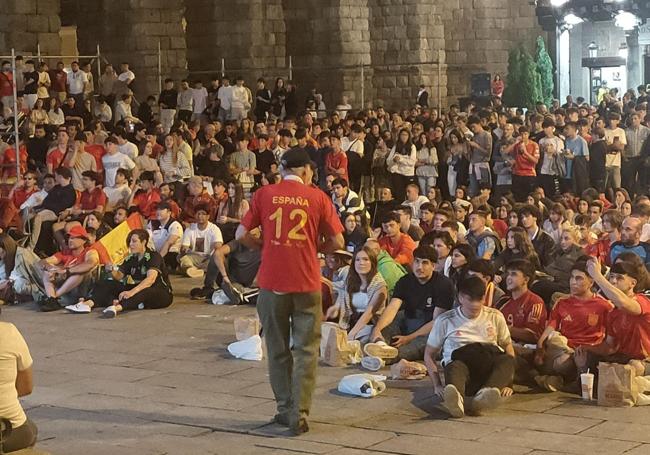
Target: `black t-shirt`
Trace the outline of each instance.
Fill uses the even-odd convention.
[[[30,80],[30,78],[33,82],[25,84],[24,89],[24,94],[36,94],[38,87],[39,74],[36,70],[32,72],[24,72],[23,75],[25,81]]]
[[[431,278],[425,284],[421,284],[412,272],[400,278],[395,287],[393,294],[393,298],[400,298],[403,302],[401,308],[405,311],[406,317],[410,319],[418,319],[427,322],[431,321],[433,317],[434,308],[437,307],[447,310],[451,309],[454,301],[454,287],[452,281],[448,278],[436,272],[434,272]]]
[[[158,252],[150,250],[146,250],[142,258],[135,254],[130,254],[119,267],[120,272],[125,276],[123,280],[128,280],[129,276],[135,284],[142,282],[146,277],[148,270],[152,269],[158,272],[156,280],[152,286],[165,288],[171,292],[171,287],[163,258]]]
[[[236,240],[232,240],[226,244],[231,249],[228,258],[228,270],[234,281],[245,286],[250,286],[253,282],[258,271],[261,261],[261,251],[248,248]]]
[[[47,137],[40,138],[35,137],[28,139],[27,145],[27,149],[28,155],[30,162],[30,169],[33,170],[34,166],[31,162],[32,159],[36,166],[45,166],[46,157],[50,142]]]
[[[159,102],[165,105],[167,109],[176,109],[177,105],[177,101],[178,93],[175,89],[165,89],[161,91],[159,98]]]

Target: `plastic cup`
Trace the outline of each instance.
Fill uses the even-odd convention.
[[[588,373],[583,373],[580,375],[581,381],[582,399],[589,401],[593,399],[593,394],[594,374]]]

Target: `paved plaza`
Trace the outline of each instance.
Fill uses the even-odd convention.
[[[556,453],[650,455],[650,407],[629,409],[602,408],[566,395],[541,393],[522,389],[501,409],[487,416],[450,420],[435,408],[429,381],[389,381],[386,393],[373,399],[346,397],[335,390],[342,375],[359,371],[356,367],[344,368],[320,367],[309,433],[293,439],[284,428],[268,423],[275,411],[265,363],[231,359],[225,347],[234,340],[233,319],[255,313],[252,307],[213,306],[178,297],[175,304],[167,310],[141,311],[119,316],[116,320],[104,320],[96,313],[81,316],[63,313],[40,313],[31,305],[3,308],[2,320],[13,322],[25,336],[34,358],[35,392],[22,402],[39,428],[38,450],[55,455],[270,454],[302,453],[353,455],[385,453],[410,454],[552,455]],[[185,295],[198,280],[174,280],[176,295]]]

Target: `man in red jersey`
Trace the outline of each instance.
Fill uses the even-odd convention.
[[[289,427],[294,436],[309,431],[307,420],[315,383],[315,371],[318,359],[321,317],[320,272],[317,251],[330,253],[343,248],[343,227],[329,198],[319,189],[311,187],[313,174],[310,157],[306,149],[294,148],[284,153],[281,158],[283,179],[280,183],[263,187],[255,193],[250,209],[243,219],[235,237],[247,245],[262,247],[262,259],[258,277],[260,292],[257,303],[257,308],[264,330],[268,352],[269,374],[278,412],[273,421]],[[261,242],[248,234],[258,226],[263,231]],[[290,335],[294,346],[290,347]]]
[[[613,304],[599,296],[595,295],[591,289],[594,281],[587,272],[587,256],[578,259],[571,269],[570,286],[570,296],[558,301],[551,311],[546,328],[538,340],[535,361],[540,366],[553,375],[547,376],[539,376],[534,379],[543,388],[550,391],[556,391],[564,386],[564,379],[572,381],[576,379],[576,368],[574,356],[575,349],[582,346],[594,346],[599,344],[604,340],[608,313],[612,312]]]
[[[607,336],[601,344],[593,346],[582,346],[576,349],[576,363],[580,372],[586,372],[588,368],[596,374],[598,362],[628,363],[636,369],[637,375],[643,376],[650,375],[650,364],[648,360],[650,356],[650,299],[641,293],[644,289],[647,278],[647,272],[644,266],[624,261],[617,262],[611,269],[609,275],[609,280],[601,273],[600,265],[597,259],[591,259],[587,266],[587,271],[604,295],[609,298],[615,307],[607,319]]]

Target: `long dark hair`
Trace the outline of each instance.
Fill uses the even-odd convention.
[[[411,132],[406,128],[402,128],[399,132],[396,139],[395,145],[396,153],[403,155],[410,155],[412,146],[413,145],[412,140]],[[405,132],[409,135],[406,143],[403,143],[399,137]]]
[[[2,233],[0,236],[0,249],[4,250],[5,254],[4,262],[5,272],[8,279],[13,270],[15,265],[15,258],[17,245],[13,238],[6,233]]]
[[[369,257],[371,264],[371,268],[367,275],[366,280],[368,286],[378,272],[378,256],[375,251],[367,246],[364,246],[354,254],[349,270],[346,286],[351,302],[353,293],[360,292],[361,286],[361,278],[355,267],[355,262],[357,257],[360,252],[365,252]]]
[[[235,187],[235,195],[232,199],[229,194],[226,204],[227,204],[227,209],[228,217],[233,218],[239,218],[239,212],[241,208],[242,202],[244,198],[244,192],[242,183],[238,181],[233,181],[228,183],[231,184]]]
[[[526,230],[523,227],[517,226],[508,229],[506,234],[506,238],[512,232],[515,243],[515,247],[520,253],[526,257],[531,257],[536,254],[535,250],[529,237]],[[506,243],[506,249],[507,247],[507,241]]]

